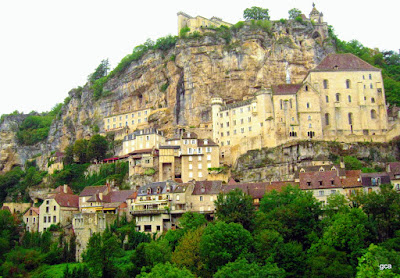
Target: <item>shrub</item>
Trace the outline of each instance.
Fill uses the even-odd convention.
[[[181,28],[181,29],[179,33],[179,37],[182,38],[186,38],[188,33],[190,32],[190,28],[188,27],[185,27]]]
[[[156,171],[154,170],[156,169],[150,168],[148,170],[147,168],[144,172],[145,175],[150,176],[154,175]]]

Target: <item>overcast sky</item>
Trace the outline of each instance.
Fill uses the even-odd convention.
[[[313,0],[247,1],[205,0],[197,1],[183,0],[137,1],[115,0],[111,1],[95,0],[70,0],[66,1],[56,0],[0,0],[0,114],[8,113],[17,110],[27,113],[33,110],[41,112],[50,110],[55,104],[63,101],[70,89],[85,84],[88,75],[93,72],[102,59],[108,58],[112,68],[137,45],[141,44],[148,38],[155,40],[159,37],[177,33],[177,11],[183,11],[192,16],[201,15],[207,17],[217,16],[228,22],[235,23],[243,19],[243,10],[248,7],[257,6],[269,9],[272,20],[288,17],[288,10],[295,7],[308,16],[312,8]],[[316,8],[324,14],[324,20],[333,26],[340,39],[348,41],[356,38],[367,47],[399,51],[400,37],[398,33],[400,0],[337,0],[333,1],[321,0],[316,2]]]

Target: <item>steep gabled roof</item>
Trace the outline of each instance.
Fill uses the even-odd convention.
[[[122,190],[118,191],[112,191],[108,194],[104,196],[103,200],[108,203],[123,202],[124,202],[136,191],[134,190]]]
[[[85,187],[83,191],[80,193],[79,197],[90,196],[92,196],[99,193],[105,193],[103,192],[107,190],[107,185],[102,185],[104,186],[89,186]]]
[[[324,58],[321,62],[316,68],[310,71],[380,71],[380,69],[376,68],[354,55],[349,53],[343,54],[330,54]]]
[[[388,174],[389,174],[391,179],[395,179],[395,176],[400,175],[400,162],[393,162],[389,163],[389,170]]]
[[[222,181],[196,181],[194,187],[194,189],[192,195],[197,195],[214,194],[218,194],[221,192],[222,186]]]
[[[300,188],[304,190],[311,189],[322,189],[342,187],[341,181],[336,171],[326,171],[322,172],[316,171],[318,172],[306,172],[300,173],[299,177],[300,181]]]
[[[237,188],[249,195],[254,199],[260,199],[264,196],[266,187],[266,185],[270,183],[262,182],[258,182],[260,183],[240,183],[223,185],[222,188],[222,192],[225,194],[230,193],[228,192],[232,191]]]
[[[73,191],[72,190],[67,184],[66,189],[67,192],[64,192],[64,185],[61,185],[57,187],[52,193],[62,193],[73,194]]]
[[[79,196],[71,194],[59,193],[54,196],[55,201],[62,207],[71,207],[78,208],[79,206]]]
[[[272,90],[274,95],[292,95],[296,94],[303,84],[282,84],[278,85],[275,85],[271,86]]]
[[[201,147],[214,146],[218,146],[217,142],[216,144],[212,139],[198,139],[198,146]],[[205,144],[205,142],[203,141],[207,140],[207,144]]]

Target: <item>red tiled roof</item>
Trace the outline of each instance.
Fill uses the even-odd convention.
[[[136,191],[132,193],[127,199],[136,199],[137,197],[137,191]]]
[[[84,188],[84,190],[80,193],[79,197],[87,196],[91,196],[95,194],[102,193],[104,193],[107,189],[107,185],[102,185],[104,186],[88,186]]]
[[[73,194],[73,192],[71,188],[67,185],[67,189],[66,191],[68,192],[64,192],[64,186],[62,185],[58,186],[53,192],[54,193],[62,193]]]
[[[274,95],[285,95],[296,94],[298,90],[302,87],[302,84],[282,84],[278,85],[274,85],[272,86],[272,90]]]
[[[221,190],[222,186],[222,181],[196,181],[192,195],[214,194],[219,194]]]
[[[182,139],[197,139],[198,137],[196,133],[192,132],[184,132],[182,136]]]
[[[316,68],[310,71],[380,71],[380,69],[376,68],[354,55],[349,53],[344,54],[330,54],[324,58],[321,62]]]
[[[283,187],[285,187],[289,185],[295,186],[299,186],[299,184],[298,182],[290,181],[272,181],[274,182],[270,182],[266,187],[266,192],[270,192],[274,190],[278,191],[276,192],[281,192]]]
[[[392,162],[390,163],[389,164],[389,170],[391,170],[387,173],[389,174],[391,179],[398,179],[394,177],[396,176],[394,175],[400,175],[400,162]]]
[[[112,191],[108,194],[103,197],[103,201],[108,203],[123,202],[124,202],[136,191],[132,190],[122,190],[118,191]]]
[[[104,201],[100,199],[99,194],[96,194],[94,195],[90,198],[86,201],[88,202],[102,202]]]
[[[78,208],[79,206],[79,196],[71,194],[59,193],[54,196],[55,201],[62,207],[74,207]]]
[[[232,178],[230,178],[229,182],[228,180],[228,185],[233,185],[238,183]]]
[[[242,189],[240,190],[249,195],[254,199],[260,199],[264,196],[265,192],[265,188],[267,184],[268,183],[262,182],[258,183],[240,183],[223,185],[222,188],[222,192],[225,194],[237,188]]]
[[[336,171],[326,171],[322,172],[316,171],[318,172],[306,172],[300,173],[299,177],[300,179],[300,188],[304,190],[310,189],[329,188],[335,188],[340,187],[342,186],[341,181]],[[332,182],[333,180],[333,184],[332,186]]]

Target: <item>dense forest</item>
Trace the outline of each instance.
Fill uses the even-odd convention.
[[[291,186],[283,188],[281,192],[273,191],[265,194],[257,211],[251,197],[238,190],[232,191],[226,195],[220,194],[216,201],[216,220],[208,222],[203,214],[187,212],[182,216],[179,228],[157,237],[135,231],[135,222],[127,222],[125,217],[118,219],[101,234],[93,234],[81,263],[75,262],[75,240],[73,236],[67,241],[57,225],[42,234],[25,232],[21,238],[23,228],[18,219],[6,211],[0,211],[0,273],[5,277],[199,277],[368,277],[400,277],[400,195],[389,185],[382,185],[380,192],[354,194],[350,199],[350,206],[344,195],[331,195],[324,207],[310,193]]]

